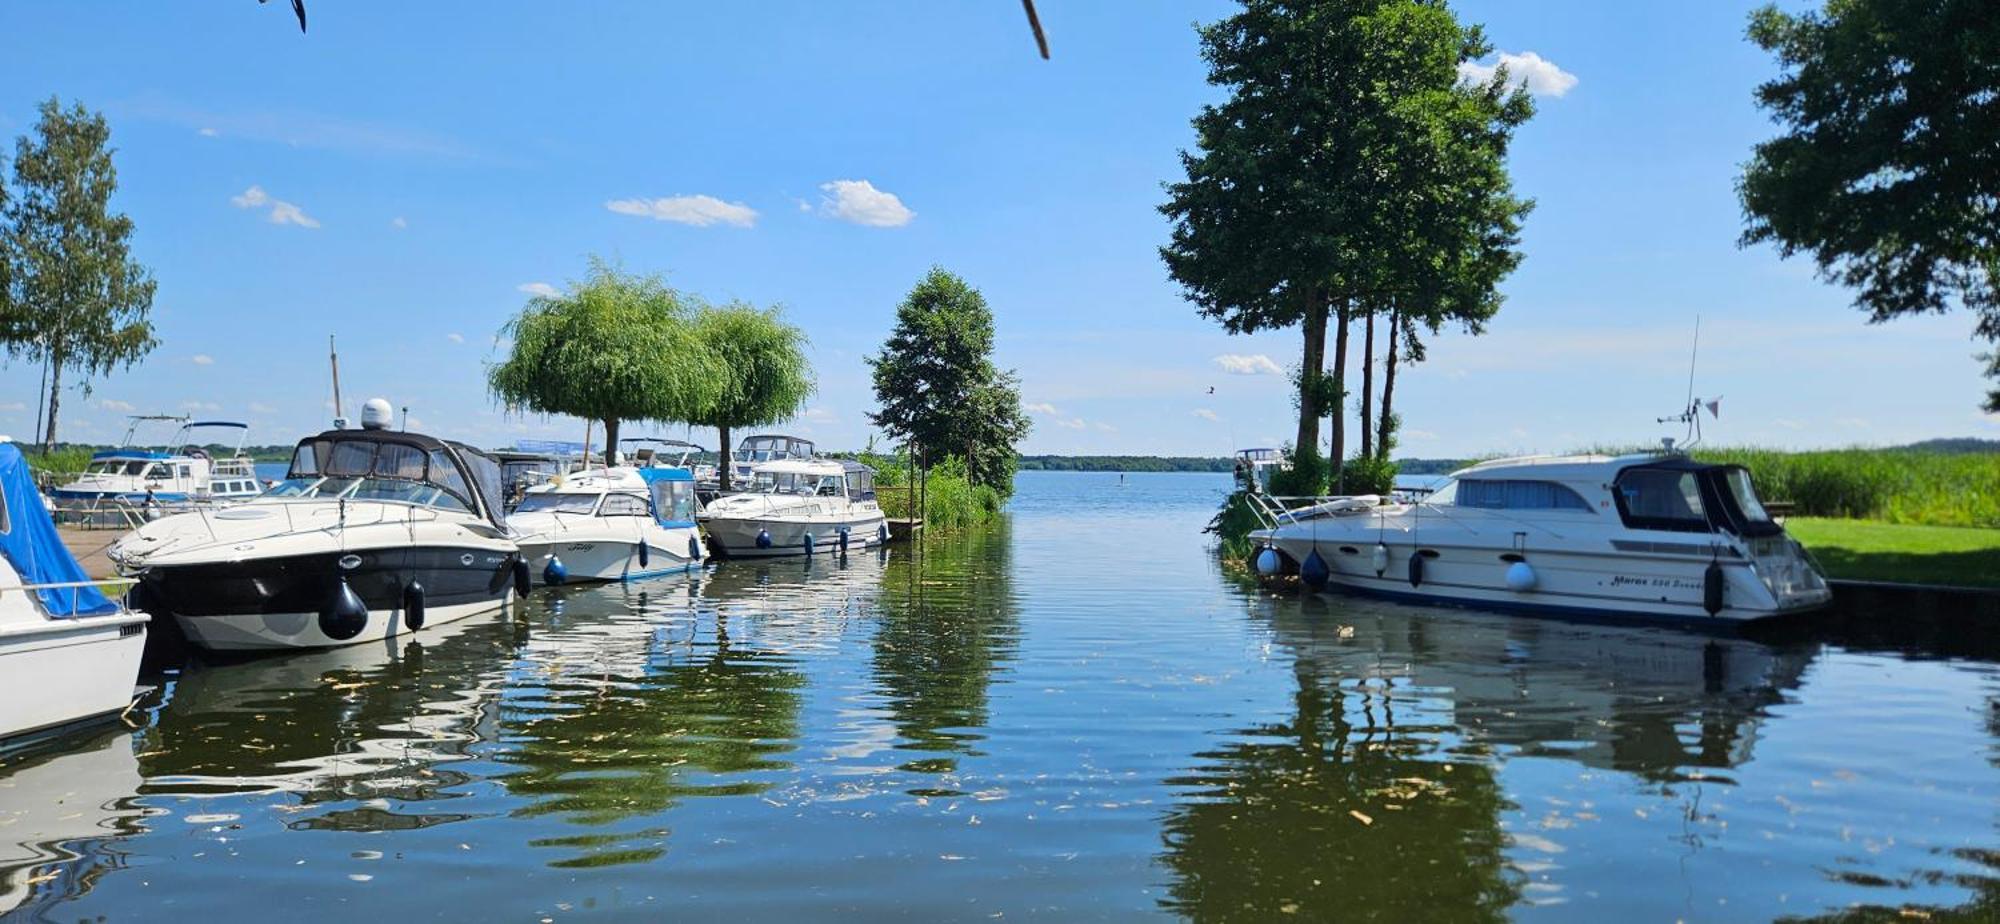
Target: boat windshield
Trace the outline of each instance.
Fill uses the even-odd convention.
[[[754,474],[751,492],[810,496],[815,495],[837,496],[843,493],[838,476],[785,472],[759,472]]]
[[[1725,469],[1724,480],[1730,495],[1746,520],[1755,523],[1771,521],[1771,517],[1765,509],[1756,493],[1747,470],[1739,468]]]
[[[593,512],[600,494],[540,492],[530,492],[524,496],[513,512],[556,512],[588,515]]]
[[[1694,471],[1686,468],[1629,468],[1617,476],[1614,492],[1626,524],[1634,528],[1704,532],[1712,530]]]
[[[436,507],[441,509],[469,511],[467,503],[440,486],[411,480],[391,478],[326,476],[305,476],[286,479],[272,486],[263,497],[330,499],[341,498],[360,501],[389,501]]]
[[[106,460],[92,463],[85,470],[85,474],[104,475],[119,475],[140,476],[150,467],[148,462],[136,460]]]

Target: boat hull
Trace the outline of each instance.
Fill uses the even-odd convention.
[[[110,616],[52,619],[38,625],[12,626],[0,632],[0,744],[14,745],[118,714],[131,704],[146,639],[146,615],[123,613]]]
[[[713,518],[705,522],[710,544],[716,554],[731,558],[762,558],[836,553],[840,551],[839,528],[848,528],[848,552],[879,548],[886,542],[886,519],[877,513],[871,516],[838,522],[824,520],[807,522],[778,519],[761,520]],[[767,547],[757,542],[758,532],[769,532],[770,541]],[[805,538],[810,533],[814,540],[809,551]]]
[[[694,552],[699,553],[699,541],[693,529],[673,531],[682,534],[676,551],[672,537],[658,537],[648,540],[606,539],[537,541],[531,538],[520,543],[522,558],[528,562],[533,582],[538,585],[547,585],[551,558],[560,559],[566,573],[562,583],[631,581],[688,572],[701,566],[701,558],[689,558],[688,540],[695,540]],[[645,562],[641,562],[639,550],[643,540],[646,550]]]
[[[514,589],[513,565],[518,552],[497,546],[437,546],[364,549],[161,566],[143,572],[135,599],[148,613],[173,615],[191,642],[210,649],[232,651],[326,647],[371,642],[418,630],[410,625],[406,589],[413,584],[422,586],[424,626],[448,622],[502,606]],[[343,581],[367,611],[365,621],[353,636],[335,637],[322,628],[320,614],[331,606]]]
[[[1373,538],[1322,531],[1317,538],[1253,533],[1253,539],[1277,548],[1297,567],[1316,550],[1327,566],[1327,588],[1408,602],[1451,605],[1568,618],[1712,625],[1732,624],[1817,610],[1831,601],[1827,591],[1774,594],[1748,559],[1707,549],[1684,553],[1606,553],[1548,549],[1529,551],[1427,543],[1419,546],[1389,542],[1379,563]],[[1516,589],[1509,585],[1508,570],[1518,561],[1528,563],[1534,576],[1531,588]],[[1719,568],[1721,605],[1711,612],[1707,600],[1707,572],[1712,562]],[[1413,579],[1410,563],[1413,556],[1423,558]]]

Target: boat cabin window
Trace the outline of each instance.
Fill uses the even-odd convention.
[[[178,477],[184,480],[191,477],[190,465],[182,464],[178,466]]]
[[[650,516],[651,512],[646,499],[629,494],[614,493],[606,495],[599,509],[598,516]]]
[[[839,482],[839,477],[787,472],[754,472],[752,490],[760,493],[837,496],[842,492]]]
[[[1701,532],[1712,531],[1696,474],[1690,470],[1658,468],[1632,468],[1620,473],[1614,484],[1614,495],[1625,523],[1632,528]]]
[[[847,485],[849,498],[857,501],[874,499],[875,495],[873,483],[873,473],[865,471],[855,471],[849,475]]]
[[[1455,501],[1456,506],[1489,509],[1530,510],[1567,510],[1594,512],[1587,502],[1571,488],[1555,482],[1511,479],[1462,479],[1457,482]]]
[[[694,522],[696,514],[695,483],[688,481],[661,481],[651,482],[650,489],[655,509],[660,520],[664,522]]]
[[[530,492],[524,496],[514,512],[518,513],[533,512],[561,512],[587,515],[593,512],[598,497],[593,494],[542,492]]]
[[[356,439],[307,441],[298,445],[287,479],[271,489],[272,496],[325,498],[342,497],[357,500],[397,501],[458,510],[474,510],[473,489],[458,466],[442,449],[426,453],[422,448],[405,443]]]
[[[379,477],[419,480],[423,478],[426,464],[425,453],[417,447],[397,444],[382,444],[374,459],[373,473]]]
[[[1770,522],[1771,518],[1765,509],[1754,489],[1748,471],[1740,468],[1732,468],[1724,471],[1723,479],[1728,491],[1728,498],[1733,501],[1745,520],[1752,522]]]

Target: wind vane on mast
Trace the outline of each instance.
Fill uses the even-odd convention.
[[[1687,397],[1683,410],[1674,415],[1656,418],[1656,423],[1680,422],[1687,425],[1687,430],[1680,444],[1680,449],[1684,450],[1697,444],[1701,438],[1700,411],[1705,408],[1713,418],[1719,418],[1720,396],[1704,400],[1694,395],[1695,370],[1699,344],[1699,315],[1695,323],[1694,343],[1691,350]],[[1675,452],[1675,441],[1671,438],[1662,438],[1663,448],[1668,452]]]

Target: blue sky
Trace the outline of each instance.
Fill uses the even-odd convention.
[[[780,305],[810,334],[821,391],[793,429],[840,449],[863,443],[872,396],[864,359],[886,336],[899,297],[934,263],[982,288],[997,315],[1000,363],[1017,370],[1037,425],[1026,452],[1211,454],[1287,439],[1293,430],[1284,368],[1299,355],[1295,333],[1231,337],[1194,315],[1155,255],[1168,230],[1156,210],[1207,87],[1191,24],[1227,15],[1228,3],[1038,3],[1055,57],[1041,61],[1014,0],[953,3],[567,4],[532,3],[348,4],[314,0],[303,37],[282,4],[0,4],[0,136],[23,134],[50,93],[104,111],[114,127],[122,209],[136,220],[135,255],[155,272],[160,348],[141,365],[65,398],[64,438],[111,441],[130,409],[247,418],[256,442],[288,442],[326,423],[326,335],[339,335],[346,400],[387,396],[429,431],[498,447],[519,436],[580,438],[580,421],[506,416],[483,392],[496,332],[536,284],[560,286],[598,253],[707,297]],[[1967,315],[1871,325],[1803,262],[1735,245],[1741,222],[1731,182],[1753,144],[1773,132],[1750,93],[1774,68],[1741,34],[1750,4],[1464,3],[1456,9],[1535,74],[1540,114],[1520,131],[1511,157],[1518,192],[1537,200],[1505,305],[1485,337],[1443,336],[1398,381],[1407,455],[1442,456],[1654,440],[1683,397],[1695,316],[1704,330],[1696,392],[1724,399],[1710,442],[1805,446],[1891,443],[1934,436],[2000,436],[2000,419],[1976,410],[1984,385]],[[0,432],[31,432],[39,368],[17,361],[0,368]]]

